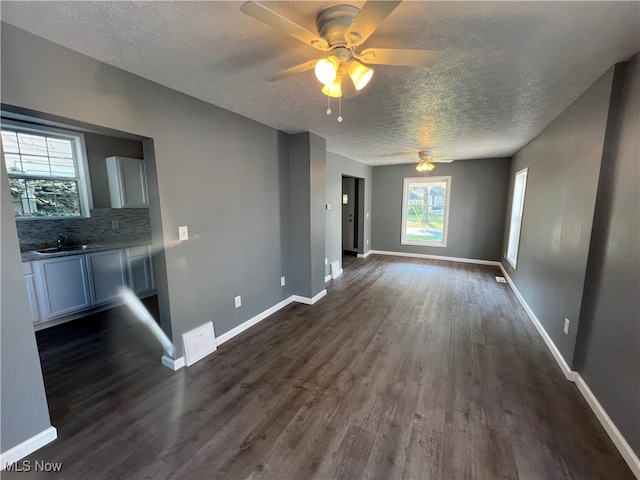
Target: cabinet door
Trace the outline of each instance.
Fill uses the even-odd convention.
[[[36,279],[35,275],[25,275],[24,280],[27,285],[27,297],[29,300],[29,307],[31,310],[31,321],[34,323],[38,323],[40,320],[40,307],[38,304],[38,295],[36,292],[38,291],[38,287],[36,284]]]
[[[141,208],[148,207],[148,200],[145,161],[122,157],[107,157],[107,170],[112,208]]]
[[[89,290],[87,280],[86,264],[84,254],[65,257],[55,258],[36,262],[37,274],[39,281],[39,288],[41,304],[45,320],[75,312],[87,308],[91,305]]]
[[[144,161],[127,159],[121,162],[121,168],[123,185],[124,207],[141,207],[148,206],[146,179],[146,174]]]
[[[40,309],[37,291],[37,283],[32,262],[23,262],[23,268],[26,287],[32,322],[37,323],[41,321]]]
[[[124,255],[122,250],[110,250],[108,251],[86,254],[89,275],[91,296],[94,305],[110,302],[118,300],[120,291],[126,286],[125,275]]]
[[[137,295],[143,294],[153,290],[154,286],[153,270],[151,260],[151,256],[144,256],[132,257],[128,259],[129,286],[133,292]]]

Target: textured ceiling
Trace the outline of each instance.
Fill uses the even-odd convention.
[[[239,2],[2,2],[0,15],[3,21],[94,58],[287,132],[311,131],[327,139],[327,149],[370,165],[417,161],[417,150],[426,150],[454,160],[509,156],[534,137],[613,64],[627,59],[640,49],[640,2],[403,2],[362,47],[431,49],[443,51],[441,61],[432,68],[376,66],[373,80],[359,96],[343,101],[343,124],[326,115],[327,101],[311,71],[272,84],[262,80],[265,76],[322,55],[315,49],[270,28],[241,13]],[[343,2],[267,2],[272,9],[315,32],[316,15],[328,6]],[[360,8],[364,2],[355,1],[350,3]]]

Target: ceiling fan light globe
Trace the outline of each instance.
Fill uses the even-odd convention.
[[[342,96],[342,93],[341,84],[337,81],[330,84],[326,85],[322,88],[322,93],[330,97],[338,98]]]
[[[367,67],[361,63],[353,59],[348,68],[348,74],[352,81],[356,90],[358,91],[364,88],[368,84],[372,77],[374,73],[373,69]]]
[[[325,85],[330,84],[335,81],[337,74],[338,66],[338,62],[331,57],[319,59],[315,66],[315,75],[318,80]]]
[[[416,167],[416,170],[420,172],[428,172],[432,171],[435,167],[435,165],[430,162],[426,160],[421,160]]]

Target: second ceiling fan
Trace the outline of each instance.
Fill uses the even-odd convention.
[[[402,1],[377,1],[369,0],[359,9],[350,5],[337,5],[322,11],[316,18],[317,33],[312,32],[262,5],[251,1],[244,3],[241,7],[242,12],[327,54],[323,56],[286,69],[266,78],[267,81],[274,82],[315,68],[316,77],[323,85],[322,92],[329,97],[339,98],[343,97],[348,98],[366,86],[375,72],[366,65],[388,65],[418,67],[430,67],[440,59],[440,52],[432,50],[369,48],[359,51],[359,48]]]

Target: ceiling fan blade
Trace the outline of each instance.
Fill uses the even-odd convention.
[[[437,63],[441,56],[441,52],[433,50],[392,49],[374,48],[369,48],[361,52],[357,57],[361,62],[369,64],[377,64],[402,66],[429,67]]]
[[[327,42],[314,33],[256,2],[249,1],[243,4],[240,9],[243,13],[256,19],[283,33],[287,34],[311,46],[320,50],[326,51],[329,48]]]
[[[276,82],[285,78],[313,69],[318,59],[314,59],[281,71],[277,73],[264,78],[265,81],[272,82]]]
[[[454,160],[448,157],[439,157],[435,158],[431,157],[430,160],[433,163],[452,163],[453,161]]]
[[[360,45],[366,41],[369,37],[378,27],[392,12],[402,1],[379,1],[369,0],[364,5],[350,26],[345,33],[345,38],[349,47]]]

